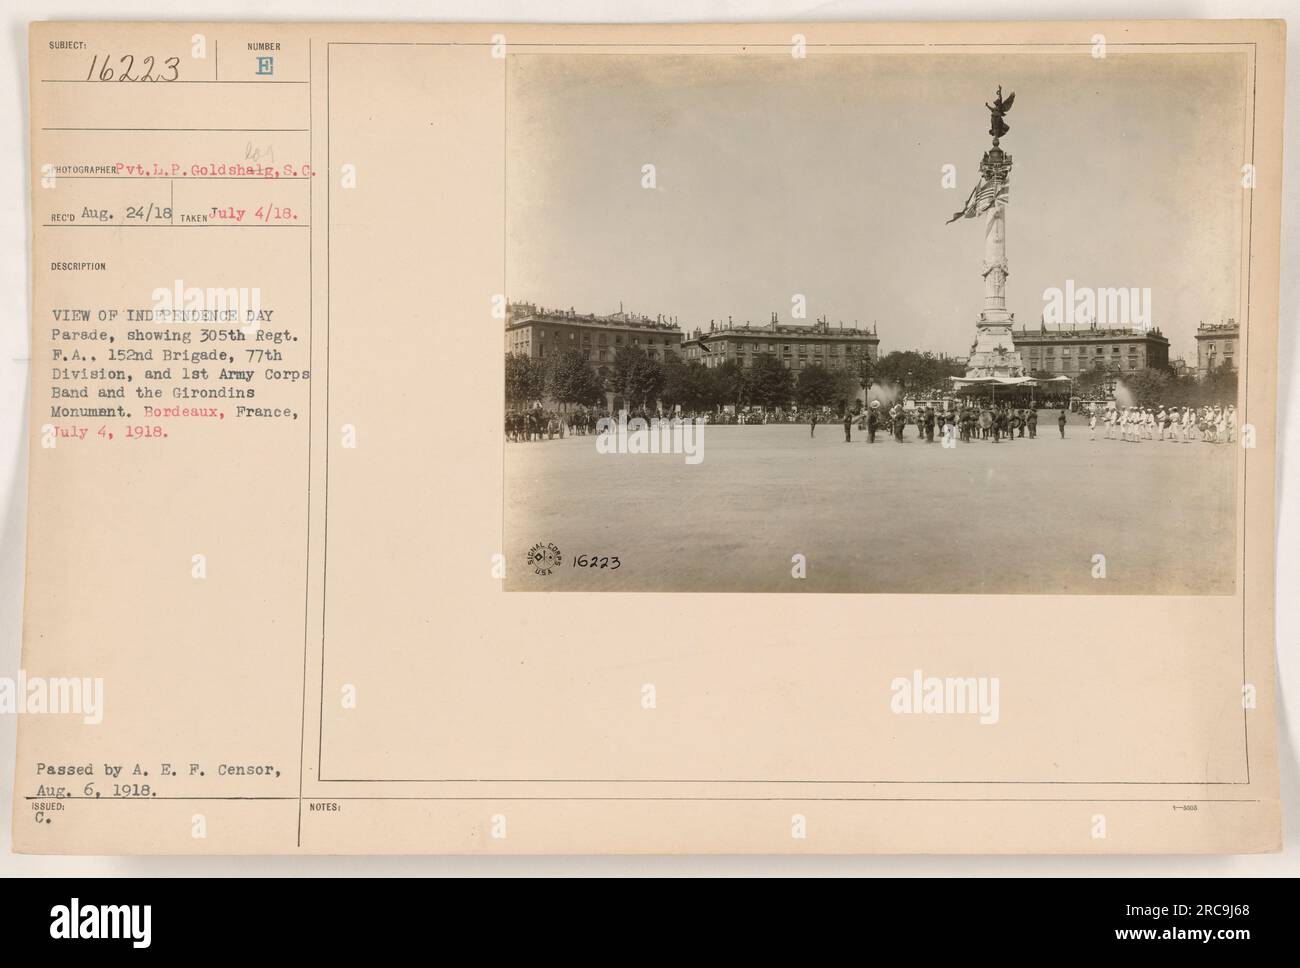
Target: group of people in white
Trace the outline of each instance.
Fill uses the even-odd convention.
[[[1092,439],[1096,440],[1097,424],[1103,423],[1105,438],[1134,442],[1145,440],[1157,440],[1187,443],[1195,439],[1215,443],[1228,443],[1236,441],[1237,417],[1234,405],[1195,408],[1188,406],[1124,407],[1091,412],[1088,422]]]

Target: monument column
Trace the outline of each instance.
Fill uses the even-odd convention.
[[[1006,281],[1009,274],[1006,252],[1006,213],[1012,157],[1000,148],[1000,140],[1009,130],[1004,118],[1014,99],[1014,93],[1003,99],[1000,86],[995,102],[990,105],[992,146],[983,155],[980,165],[981,180],[975,198],[975,212],[987,214],[982,272],[984,283],[984,303],[976,324],[977,332],[967,370],[967,379],[995,379],[1013,381],[1026,377],[1026,369],[1020,355],[1014,348],[1013,328],[1014,316],[1006,309]]]
[[[1012,159],[997,146],[999,139],[995,138],[993,148],[985,153],[980,166],[981,174],[988,184],[993,197],[987,216],[983,271],[985,283],[984,310],[981,314],[981,322],[1010,322],[1012,316],[1006,311],[1005,284],[1009,273],[1006,255],[1006,197]]]
[[[995,314],[1005,313],[1005,282],[1007,274],[1005,227],[1005,207],[996,204],[988,214],[985,245],[985,280],[984,317],[989,318]]]

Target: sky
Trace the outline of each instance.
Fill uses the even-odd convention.
[[[1104,60],[1082,53],[842,53],[680,54],[604,53],[512,54],[507,87],[507,283],[510,299],[601,314],[618,310],[678,316],[684,328],[707,327],[710,320],[810,322],[877,324],[883,350],[916,349],[966,355],[982,305],[983,219],[945,223],[975,186],[982,152],[991,146],[988,109],[998,85],[1016,94],[1002,148],[1013,156],[1007,224],[1007,304],[1019,324],[1037,328],[1049,286],[1150,288],[1153,321],[1171,341],[1171,356],[1194,360],[1197,322],[1239,317],[1243,222],[1242,164],[1249,159],[1246,60],[1236,52],[1121,53],[1112,49]],[[807,320],[791,320],[792,295],[807,297]],[[641,187],[645,164],[655,165],[656,187]],[[943,187],[944,165],[956,166],[956,187]]]

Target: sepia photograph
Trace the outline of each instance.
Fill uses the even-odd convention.
[[[1299,128],[1286,128],[1288,12],[1278,0],[1093,10],[1072,1],[1047,13],[1002,2],[674,2],[391,0],[361,12],[336,0],[271,0],[251,9],[144,0],[126,21],[103,1],[13,0],[7,101],[11,381],[5,385],[0,700],[0,876],[28,878],[10,933],[20,945],[243,952],[325,897],[361,927],[393,921],[411,877],[893,877],[883,917],[906,932],[944,915],[955,952],[977,937],[1015,953],[1069,938],[1072,948],[1264,941],[1287,907],[1255,883],[1300,873],[1294,717],[1296,612],[1295,463],[1300,407],[1295,389]],[[236,919],[212,892],[234,876],[247,896]]]
[[[507,286],[504,332],[505,528],[509,590],[1204,595],[1232,595],[1238,570],[1238,449],[1253,445],[1237,392],[1248,341],[1242,279],[1250,242],[1244,195],[1252,178],[1247,58],[1240,51],[1061,49],[988,54],[976,47],[931,53],[802,50],[795,47],[743,53],[519,53],[507,63]]]

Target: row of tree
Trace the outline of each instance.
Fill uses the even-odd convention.
[[[514,353],[505,355],[506,402],[519,409],[545,397],[570,405],[603,406],[606,393],[616,394],[628,407],[681,406],[682,410],[701,412],[728,406],[786,407],[793,401],[801,407],[845,407],[863,389],[875,384],[893,386],[922,397],[942,395],[951,389],[950,377],[964,374],[964,367],[951,359],[914,351],[894,351],[873,361],[864,354],[851,355],[846,366],[831,368],[816,362],[795,373],[772,354],[760,354],[748,368],[732,360],[711,368],[669,353],[663,361],[651,358],[641,347],[620,347],[602,376],[580,351],[571,350],[541,360]],[[1170,370],[1143,369],[1118,375],[1099,367],[1080,375],[1073,383],[1076,395],[1101,398],[1108,382],[1116,379],[1135,405],[1203,406],[1236,399],[1237,371],[1221,366],[1201,380],[1192,375],[1177,376]]]
[[[569,404],[595,405],[604,401],[604,382],[581,354],[575,351],[570,351],[548,359],[535,359],[521,353],[507,353],[505,359],[505,394],[507,402],[512,408],[526,408],[534,401],[547,397]]]
[[[1103,398],[1108,384],[1113,381],[1116,385],[1115,395],[1122,405],[1146,406],[1214,406],[1233,402],[1237,399],[1238,373],[1232,367],[1221,364],[1201,378],[1190,372],[1178,375],[1171,369],[1146,368],[1117,374],[1102,367],[1096,367],[1080,375],[1074,382],[1075,393],[1084,398]]]
[[[642,348],[620,347],[602,376],[580,351],[570,350],[541,360],[513,352],[506,356],[506,397],[510,406],[523,407],[546,396],[563,404],[600,405],[607,391],[621,397],[629,407],[652,407],[657,401],[670,410],[678,405],[689,411],[713,410],[725,406],[787,407],[792,401],[802,407],[843,407],[874,381],[920,392],[939,391],[948,386],[947,376],[960,375],[964,370],[951,360],[913,351],[894,351],[874,361],[864,353],[851,353],[844,367],[830,367],[815,362],[795,373],[773,354],[759,354],[748,368],[732,360],[711,368],[671,353],[662,361],[651,358]]]
[[[863,383],[864,388],[876,383],[888,386],[896,386],[919,397],[938,396],[952,391],[950,377],[965,375],[966,367],[949,357],[936,355],[932,353],[907,350],[890,352],[873,362],[868,378]]]

